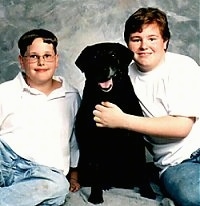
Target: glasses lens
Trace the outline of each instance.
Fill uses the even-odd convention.
[[[29,63],[34,63],[40,60],[41,62],[41,58],[46,62],[52,62],[54,59],[55,55],[47,54],[46,54],[42,56],[36,55],[30,55],[24,56],[27,60]]]
[[[50,54],[45,54],[43,57],[43,58],[46,62],[50,62],[53,61],[55,56]]]

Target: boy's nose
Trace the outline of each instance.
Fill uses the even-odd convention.
[[[44,63],[45,61],[43,56],[38,56],[38,65],[44,65]]]

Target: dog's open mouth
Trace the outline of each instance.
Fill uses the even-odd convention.
[[[102,91],[107,92],[111,91],[112,87],[113,87],[113,83],[112,78],[108,80],[109,81],[98,83],[98,84]]]

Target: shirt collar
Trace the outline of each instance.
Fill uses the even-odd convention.
[[[62,76],[53,76],[53,80],[54,79],[58,81],[62,82],[62,86],[59,89],[55,90],[57,94],[57,92],[58,92],[63,95],[65,95],[67,93],[77,93],[78,91],[71,85],[67,82],[65,80]],[[22,70],[22,72],[19,72],[17,76],[14,78],[19,82],[20,86],[22,92],[30,92],[36,94],[36,93],[38,94],[42,94],[37,90],[35,89],[30,87],[26,82],[24,76],[25,78],[25,74]]]

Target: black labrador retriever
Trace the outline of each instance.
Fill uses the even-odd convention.
[[[126,113],[142,116],[142,111],[137,98],[134,92],[128,73],[128,66],[133,58],[133,53],[126,47],[118,43],[105,42],[89,46],[84,49],[78,57],[75,62],[78,68],[84,73],[86,78],[85,85],[83,92],[82,101],[76,118],[75,127],[76,135],[80,150],[80,157],[78,167],[80,185],[91,187],[91,192],[88,201],[94,204],[98,204],[103,202],[103,191],[112,187],[123,188],[134,188],[134,186],[139,186],[141,195],[150,198],[156,198],[151,188],[146,174],[145,165],[145,146],[142,134],[135,132],[122,129],[98,128],[95,123],[93,113],[95,106],[103,101],[109,101],[116,104]]]

